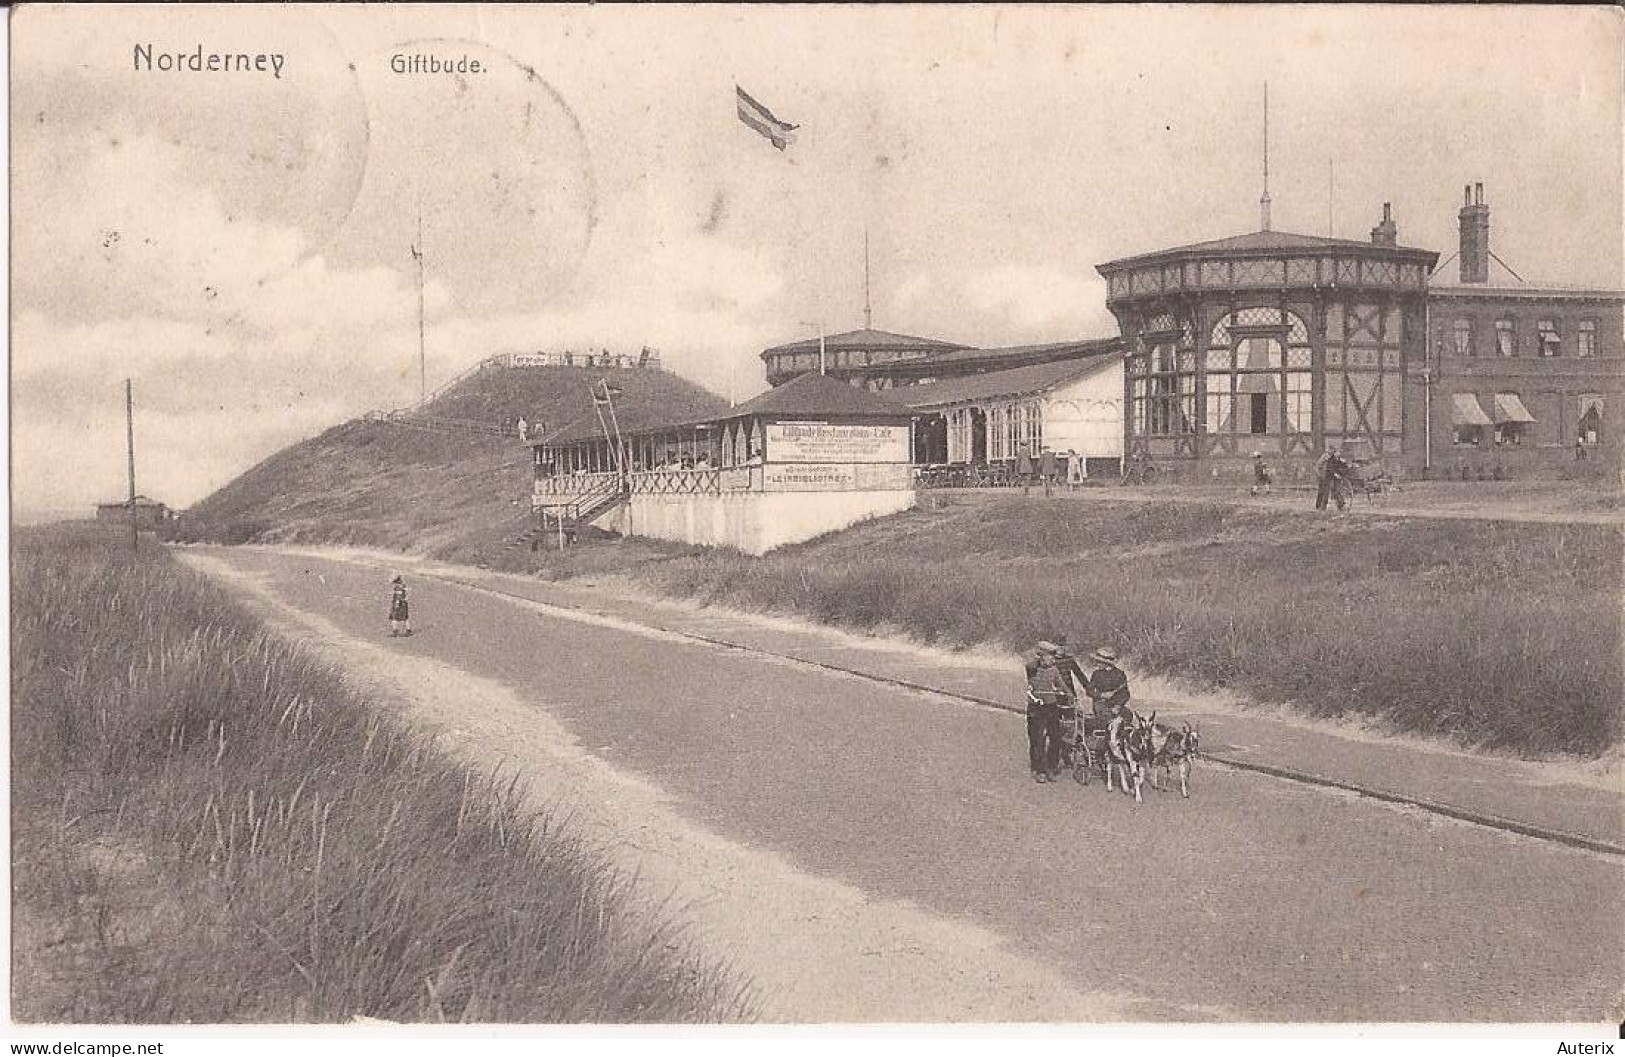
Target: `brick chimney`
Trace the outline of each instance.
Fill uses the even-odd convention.
[[[1385,202],[1383,206],[1383,217],[1381,223],[1371,230],[1371,242],[1376,245],[1391,247],[1397,247],[1397,226],[1391,217],[1391,203]]]
[[[1459,261],[1460,265],[1460,280],[1462,284],[1488,283],[1490,254],[1489,232],[1489,209],[1483,202],[1483,186],[1481,182],[1464,188],[1464,204],[1459,213],[1460,235]]]

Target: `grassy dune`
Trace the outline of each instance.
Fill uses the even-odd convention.
[[[268,457],[193,507],[174,534],[183,541],[325,543],[397,549],[518,570],[530,570],[538,564],[510,546],[532,523],[529,506],[532,477],[530,448],[516,436],[431,432],[391,422],[355,420],[334,427]],[[727,408],[724,399],[667,371],[573,367],[478,370],[426,406],[425,415],[497,426],[524,415],[533,427],[556,428],[592,413],[591,385],[609,375],[621,391],[616,400],[623,425],[659,408],[670,414],[700,416]]]
[[[715,1021],[749,1017],[747,993],[729,973],[694,955],[674,925],[633,910],[630,887],[551,818],[526,812],[514,783],[460,769],[301,651],[269,635],[213,588],[157,550],[133,558],[104,534],[40,530],[15,536],[13,555],[14,1018],[70,1022],[327,1021],[362,1015],[386,1019],[550,1022]]]
[[[852,628],[899,627],[927,641],[954,646],[988,642],[1019,648],[1058,632],[1081,644],[1113,643],[1130,657],[1132,668],[1237,691],[1254,700],[1287,703],[1316,716],[1364,715],[1399,730],[1445,736],[1462,744],[1525,752],[1599,754],[1620,742],[1625,683],[1621,668],[1621,534],[1618,528],[1361,517],[1340,520],[1216,504],[1071,502],[1005,497],[964,499],[939,511],[907,513],[756,559],[716,552],[642,565],[634,575],[665,592],[720,604],[785,611]]]

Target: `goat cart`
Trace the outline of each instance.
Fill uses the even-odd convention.
[[[1061,719],[1063,749],[1062,764],[1070,768],[1075,781],[1086,786],[1094,776],[1109,781],[1109,757],[1106,726],[1098,722],[1087,707],[1071,706],[1062,708]]]
[[[1348,470],[1340,475],[1337,484],[1347,498],[1359,497],[1372,498],[1380,497],[1397,488],[1397,484],[1379,460],[1363,460],[1350,463]]]
[[[1200,755],[1197,731],[1187,722],[1179,730],[1156,724],[1154,711],[1149,718],[1131,715],[1116,753],[1109,742],[1107,724],[1098,720],[1087,708],[1071,707],[1062,709],[1063,764],[1071,768],[1074,780],[1087,786],[1094,777],[1102,778],[1109,792],[1116,786],[1140,800],[1142,783],[1148,780],[1155,790],[1166,791],[1159,778],[1177,777],[1181,796],[1188,798],[1190,765]]]

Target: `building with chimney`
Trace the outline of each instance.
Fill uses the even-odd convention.
[[[1443,261],[1435,250],[1402,245],[1392,206],[1386,202],[1367,242],[1273,231],[1267,186],[1260,203],[1260,231],[1112,260],[1098,266],[1119,333],[1055,344],[984,348],[867,329],[769,347],[761,354],[774,387],[807,373],[822,373],[862,389],[887,390],[916,414],[913,445],[917,461],[989,468],[1013,461],[1021,446],[1038,453],[1054,438],[1090,435],[1089,459],[1150,458],[1167,477],[1203,480],[1249,477],[1253,454],[1264,456],[1287,480],[1308,478],[1319,454],[1335,446],[1396,476],[1491,478],[1618,474],[1622,450],[1618,421],[1625,406],[1625,292],[1528,282],[1495,255],[1490,241],[1490,212],[1480,183],[1465,188],[1458,251]],[[1121,444],[1097,444],[1101,415],[1111,414]],[[1107,376],[1122,380],[1115,402],[1093,392]],[[1071,386],[1089,378],[1088,413],[1080,412]],[[1108,358],[1120,367],[1108,376],[1095,368]]]
[[[1261,202],[1261,231],[1112,261],[1099,266],[1124,344],[1124,449],[1152,460],[1173,475],[1190,479],[1243,477],[1249,456],[1262,453],[1289,478],[1306,476],[1317,454],[1335,445],[1396,475],[1479,478],[1617,474],[1622,461],[1618,426],[1625,373],[1625,292],[1538,284],[1517,275],[1491,249],[1489,208],[1480,183],[1466,188],[1459,216],[1458,281],[1447,281],[1436,251],[1402,246],[1390,203],[1366,243],[1269,230],[1267,201]]]
[[[1618,473],[1621,463],[1620,416],[1625,410],[1625,292],[1526,281],[1492,251],[1489,209],[1480,183],[1465,187],[1459,217],[1458,267],[1453,278],[1445,265],[1429,286],[1429,378],[1433,409],[1428,428],[1432,472],[1471,479]]]

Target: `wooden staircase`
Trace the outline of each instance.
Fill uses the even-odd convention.
[[[534,551],[561,539],[564,545],[576,543],[584,533],[601,533],[592,522],[629,499],[630,491],[624,482],[611,482],[607,485],[572,498],[568,501],[541,507],[536,513],[536,521],[512,541],[511,546]]]

